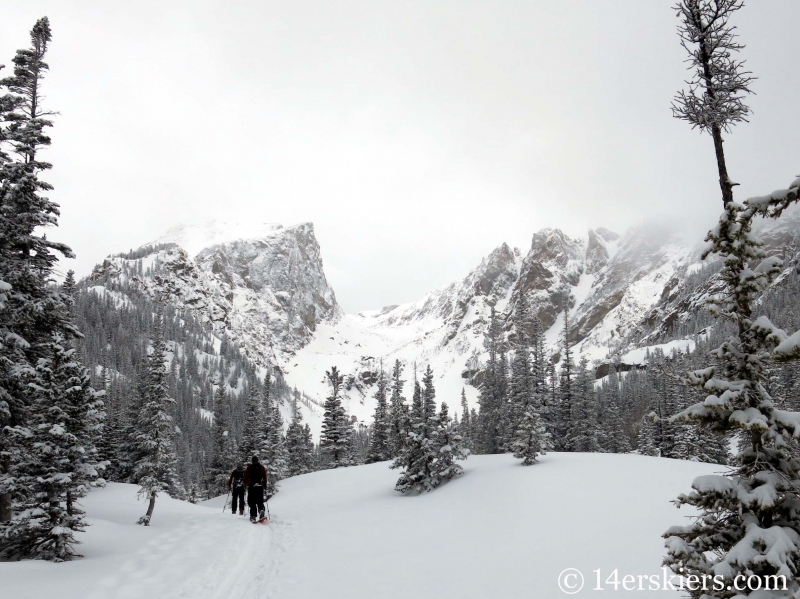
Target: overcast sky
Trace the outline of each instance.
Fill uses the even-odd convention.
[[[712,141],[671,117],[670,101],[686,76],[683,51],[678,44],[672,1],[359,1],[226,2],[4,0],[0,15],[0,62],[8,65],[15,50],[28,45],[28,32],[37,18],[49,15],[53,32],[46,89],[48,107],[59,112],[47,157],[55,166],[46,178],[56,186],[51,195],[62,207],[60,227],[49,236],[72,245],[79,258],[70,266],[83,276],[107,254],[125,251],[158,237],[174,224],[210,219],[314,222],[329,280],[345,310],[353,311],[413,300],[464,275],[503,240],[526,251],[533,232],[548,225],[578,236],[599,225],[620,231],[643,220],[673,215],[699,230],[712,224],[721,208]],[[759,77],[750,103],[755,115],[725,139],[730,172],[740,198],[787,185],[800,170],[796,141],[800,136],[800,80],[795,43],[800,1],[752,0],[735,18],[750,69]]]

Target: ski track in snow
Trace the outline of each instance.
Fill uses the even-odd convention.
[[[198,506],[160,496],[157,500],[151,526],[145,527],[134,524],[146,509],[146,502],[136,500],[136,486],[111,483],[107,488],[94,491],[84,501],[90,526],[86,535],[77,535],[83,543],[77,547],[86,557],[64,564],[35,561],[0,563],[0,596],[21,599],[48,597],[63,599],[133,599],[142,598],[165,599],[249,599],[278,597],[271,589],[286,551],[281,544],[286,542],[288,525],[276,519],[267,525],[252,525],[246,516],[232,516],[227,508],[222,514],[223,497]]]
[[[159,534],[120,566],[119,573],[99,580],[97,586],[102,587],[88,595],[89,599],[133,599],[141,597],[160,597],[175,599],[206,597],[210,599],[263,597],[269,578],[265,576],[263,562],[264,556],[271,556],[271,531],[265,527],[251,525],[246,517],[233,517],[226,513],[209,514],[203,519],[185,516],[171,532]],[[158,517],[157,509],[153,518]]]

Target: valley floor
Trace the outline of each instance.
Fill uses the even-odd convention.
[[[660,536],[670,525],[686,523],[687,510],[677,511],[669,502],[680,493],[688,491],[693,477],[722,471],[721,466],[631,455],[553,453],[543,457],[539,465],[523,467],[509,455],[472,457],[464,463],[466,474],[423,496],[403,496],[392,489],[398,473],[387,468],[387,463],[314,473],[282,481],[280,493],[269,503],[273,518],[268,526],[253,526],[245,518],[221,512],[224,497],[197,506],[160,496],[150,528],[134,525],[145,509],[145,502],[137,502],[133,485],[112,484],[89,495],[84,502],[92,527],[82,536],[84,559],[62,564],[39,562],[0,563],[2,595],[20,599],[50,597],[61,599],[172,598],[383,599],[432,597],[465,599],[559,597],[558,575],[567,567],[582,570],[587,584],[578,596],[591,596],[596,582],[593,570],[601,569],[603,582],[617,568],[620,575],[659,575],[664,543]],[[679,597],[679,592],[635,591],[635,596]],[[604,583],[604,595],[629,595]]]

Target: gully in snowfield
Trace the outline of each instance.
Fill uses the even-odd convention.
[[[238,463],[236,467],[232,472],[229,478],[228,485],[229,492],[232,492],[232,504],[231,502],[232,513],[235,515],[237,511],[237,499],[238,501],[238,505],[239,515],[243,515],[244,511],[245,499],[244,467],[243,463]]]
[[[258,457],[252,456],[252,463],[248,465],[244,473],[243,480],[248,490],[248,503],[250,510],[250,518],[251,522],[261,522],[266,521],[264,501],[267,478],[266,469],[259,462]]]

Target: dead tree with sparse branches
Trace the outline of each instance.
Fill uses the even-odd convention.
[[[744,46],[738,42],[735,27],[729,24],[731,16],[743,6],[743,0],[681,0],[674,6],[681,23],[678,28],[681,44],[688,54],[689,69],[693,75],[687,82],[688,90],[682,90],[676,95],[672,108],[675,117],[689,122],[694,127],[711,134],[714,144],[724,207],[733,200],[733,188],[737,183],[732,182],[727,171],[723,146],[722,131],[729,132],[732,125],[745,121],[752,110],[744,103],[745,94],[752,93],[749,87],[755,78],[744,67],[744,61],[734,58]]]

